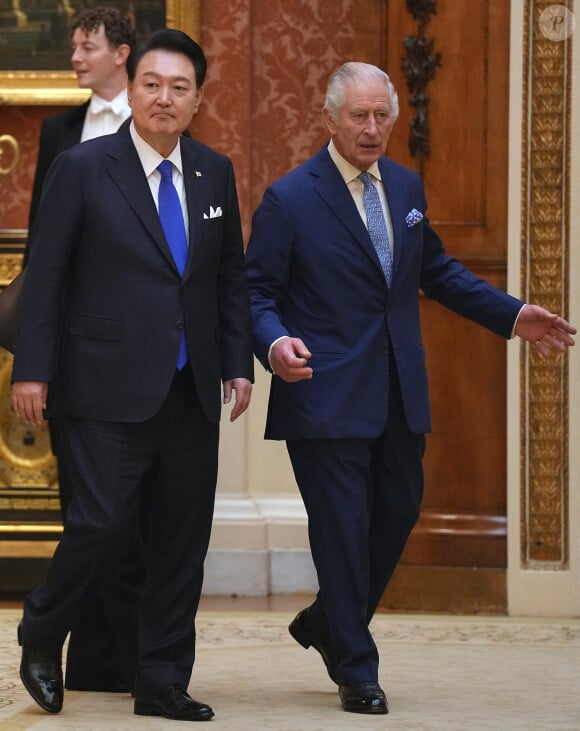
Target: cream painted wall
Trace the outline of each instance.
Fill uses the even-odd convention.
[[[218,492],[220,496],[243,494],[258,496],[266,495],[282,497],[299,497],[298,489],[295,482],[284,442],[264,441],[264,433],[270,377],[259,362],[255,359],[255,383],[253,389],[251,405],[243,417],[232,425],[228,420],[230,407],[226,406],[222,415],[221,431],[220,472],[218,484]]]
[[[222,415],[218,487],[214,521],[204,584],[204,594],[264,595],[270,593],[313,593],[318,588],[309,549],[306,514],[295,482],[284,442],[267,441],[263,439],[270,377],[255,360],[255,380],[251,404],[247,413],[232,425],[228,418],[231,407],[226,406]]]

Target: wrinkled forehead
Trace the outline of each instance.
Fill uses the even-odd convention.
[[[355,108],[373,109],[378,108],[385,108],[390,109],[391,105],[390,91],[386,83],[379,79],[375,78],[362,77],[345,82],[344,89],[343,106],[350,109]]]

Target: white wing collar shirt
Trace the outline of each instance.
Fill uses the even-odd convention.
[[[81,137],[81,142],[98,137],[103,135],[115,133],[126,119],[131,115],[131,110],[128,103],[127,90],[125,89],[111,101],[106,101],[94,93],[92,94],[86,114]]]

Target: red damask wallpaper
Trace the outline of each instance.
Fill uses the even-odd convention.
[[[201,41],[208,58],[208,74],[202,107],[191,128],[192,133],[208,144],[231,156],[235,166],[246,239],[249,233],[252,214],[268,184],[313,154],[327,137],[321,117],[321,106],[328,76],[337,65],[354,57],[355,37],[353,18],[357,6],[354,0],[204,0],[201,10],[202,26]],[[42,118],[63,108],[23,106],[19,107],[0,107],[0,134],[14,135],[20,147],[20,160],[10,175],[0,176],[0,229],[21,229],[27,227],[28,207],[36,159],[38,137]]]
[[[32,107],[28,106],[16,107],[0,106],[0,136],[9,135],[17,141],[19,153],[17,164],[11,172],[0,175],[0,229],[27,229],[29,201],[36,162],[37,148],[41,122],[46,115],[61,111],[63,107]],[[0,167],[5,168],[11,167],[12,148],[5,142],[0,142]]]
[[[352,0],[214,0],[204,3],[202,17],[202,43],[208,57],[209,68],[204,104],[194,127],[196,135],[232,157],[236,170],[246,238],[249,232],[252,212],[258,204],[267,185],[312,155],[327,137],[321,117],[321,109],[328,76],[333,69],[353,56],[354,36],[352,17],[357,3]]]

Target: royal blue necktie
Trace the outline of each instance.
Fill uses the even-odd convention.
[[[158,198],[160,221],[168,244],[180,274],[183,276],[188,256],[188,246],[183,214],[179,197],[172,180],[172,164],[169,160],[165,160],[159,164],[158,169],[161,175]],[[181,340],[176,369],[181,370],[187,362],[188,358],[185,330]]]
[[[363,172],[358,175],[364,186],[363,195],[363,200],[367,221],[367,226],[371,240],[376,250],[388,287],[391,286],[393,264],[387,229],[383,210],[378,192],[373,182],[372,175],[367,172]]]

